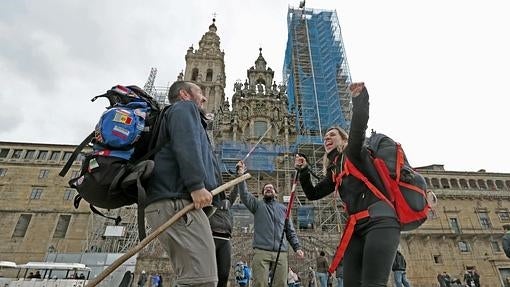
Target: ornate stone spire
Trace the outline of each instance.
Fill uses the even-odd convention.
[[[259,51],[259,55],[255,63],[256,70],[266,70],[266,65],[267,63],[262,55],[262,49],[260,46]]]

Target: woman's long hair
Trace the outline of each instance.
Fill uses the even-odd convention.
[[[327,129],[326,133],[334,129],[338,131],[340,135],[343,140],[348,141],[348,135],[346,131],[342,128],[339,126],[335,125]],[[323,172],[324,176],[326,176],[328,167],[331,165],[331,162],[329,158],[327,153],[324,153],[323,160]],[[343,147],[338,146],[334,148],[339,152],[342,152],[346,145]]]

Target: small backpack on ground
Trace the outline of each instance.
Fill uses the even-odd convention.
[[[65,176],[76,158],[85,146],[92,145],[92,152],[85,155],[79,176],[69,181],[69,186],[79,191],[74,200],[74,205],[77,209],[82,198],[88,202],[93,212],[107,218],[114,219],[117,226],[120,222],[120,217],[114,218],[106,216],[94,207],[113,209],[134,204],[138,204],[138,227],[140,240],[145,237],[144,207],[145,195],[144,184],[152,173],[154,164],[151,158],[160,147],[155,146],[156,139],[163,113],[158,104],[153,98],[140,88],[136,86],[123,86],[117,85],[108,90],[105,94],[94,97],[92,102],[101,97],[106,97],[110,104],[100,118],[94,130],[75,150],[59,174],[61,176]]]

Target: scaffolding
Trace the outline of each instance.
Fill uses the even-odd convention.
[[[288,27],[288,38],[284,63],[284,78],[288,87],[287,92],[290,110],[296,114],[296,129],[297,133],[296,148],[299,153],[306,154],[312,171],[321,177],[322,173],[324,149],[322,143],[325,132],[330,126],[338,125],[348,131],[352,114],[352,105],[348,87],[351,82],[351,78],[340,27],[336,11],[332,11],[304,8],[295,8],[289,7],[287,19]],[[306,206],[313,207],[315,224],[314,229],[323,234],[337,234],[342,231],[346,218],[338,193],[322,200],[310,202],[302,198]]]
[[[339,23],[336,11],[317,10],[304,8],[298,9],[290,7],[288,11],[288,38],[284,63],[284,78],[287,82],[290,109],[296,111],[296,128],[298,133],[297,144],[306,143],[321,143],[325,130],[332,125],[339,125],[348,131],[350,123],[351,102],[348,87],[351,79]]]

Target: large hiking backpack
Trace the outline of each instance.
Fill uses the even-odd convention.
[[[140,240],[145,237],[144,207],[145,195],[144,184],[152,173],[154,164],[151,158],[158,148],[155,143],[163,113],[155,100],[143,90],[136,86],[122,86],[118,85],[113,87],[104,94],[94,97],[92,101],[104,96],[110,101],[107,109],[101,116],[94,130],[75,150],[59,174],[64,177],[73,163],[84,147],[88,145],[92,145],[92,152],[85,154],[79,176],[69,181],[69,186],[79,191],[74,200],[74,205],[77,209],[82,198],[88,202],[93,212],[107,218],[114,219],[117,226],[121,221],[120,217],[114,218],[106,216],[95,208],[114,209],[133,204],[138,204],[138,228]]]
[[[391,138],[383,134],[372,131],[371,135],[366,142],[366,147],[369,152],[370,159],[383,185],[384,191],[377,188],[350,160],[346,159],[344,163],[344,173],[350,174],[364,182],[374,195],[386,202],[395,209],[402,231],[409,231],[417,228],[426,221],[430,207],[427,197],[427,186],[424,177],[411,167],[403,150],[400,144],[396,142]]]

